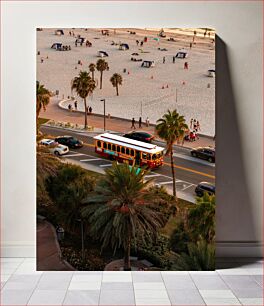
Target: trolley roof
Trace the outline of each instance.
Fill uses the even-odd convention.
[[[95,136],[94,139],[113,143],[111,144],[121,145],[140,151],[146,152],[149,153],[157,153],[162,151],[165,150],[165,149],[156,145],[139,141],[127,138],[121,136],[108,133],[106,133]]]

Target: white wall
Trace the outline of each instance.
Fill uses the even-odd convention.
[[[35,58],[36,48],[35,27],[193,27],[214,27],[222,41],[220,54],[228,61],[231,80],[227,91],[234,93],[225,97],[225,91],[217,80],[217,87],[222,91],[218,94],[217,133],[218,154],[217,159],[217,199],[217,227],[218,255],[260,255],[262,236],[262,152],[263,145],[262,104],[262,71],[263,39],[262,26],[263,10],[261,1],[221,1],[129,2],[117,2],[21,1],[7,1],[1,3],[2,11],[1,44],[1,71],[2,75],[1,84],[1,165],[2,203],[1,228],[2,256],[35,256],[35,123]],[[228,130],[237,132],[233,134],[242,136],[238,146],[234,147],[234,143],[228,134]],[[231,159],[226,155],[225,138],[235,152],[229,152]],[[241,155],[233,168],[236,154]],[[221,57],[216,62],[221,66]],[[218,80],[226,81],[222,75]]]

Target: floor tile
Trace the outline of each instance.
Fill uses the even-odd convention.
[[[99,302],[99,305],[135,305],[134,293],[133,290],[115,290],[114,294],[112,290],[101,290]]]
[[[138,282],[133,282],[135,291],[136,290],[166,290],[165,286],[163,282],[142,282],[136,283]]]
[[[256,284],[259,284],[263,289],[263,276],[261,275],[254,275],[250,277],[255,280],[254,281],[258,283]]]
[[[216,276],[200,275],[192,275],[192,278],[196,286],[199,290],[207,289],[214,290],[212,289],[219,290],[229,289],[228,287],[221,278],[220,276],[214,275]]]
[[[262,298],[242,298],[238,300],[242,303],[241,304],[246,306],[250,305],[251,306],[255,305],[259,305],[263,306],[264,304],[264,302]]]
[[[203,298],[217,298],[215,299],[222,298],[236,298],[234,294],[233,294],[231,290],[199,290],[200,293]]]
[[[2,270],[1,272],[1,281],[2,281],[6,282],[11,276],[11,274],[2,274]]]
[[[35,290],[32,295],[28,303],[28,305],[62,305],[62,303],[66,294],[66,291],[64,290]]]
[[[150,289],[152,290],[135,290],[135,296],[136,300],[141,299],[168,299],[168,295],[166,290],[156,290]]]
[[[99,299],[100,291],[98,290],[86,290],[84,291],[81,290],[77,291],[69,291],[67,292],[64,300],[63,305],[98,305],[99,303]]]
[[[133,290],[133,283],[131,282],[112,282],[114,283],[108,282],[102,282],[101,286],[101,290]]]
[[[5,285],[5,289],[16,290],[34,290],[36,287],[37,283],[35,282],[19,282],[8,281]]]
[[[79,282],[83,281],[90,282],[96,281],[94,282],[101,282],[102,280],[102,275],[98,274],[94,274],[88,275],[88,274],[86,275],[73,275],[72,278],[72,282]]]
[[[132,277],[131,272],[125,272],[125,271],[121,273],[117,272],[105,272],[103,273],[103,277],[102,281],[105,282],[130,282],[132,281]]]
[[[36,264],[34,263],[22,263],[15,272],[15,274],[41,274],[44,272],[40,271],[36,271]]]
[[[246,288],[242,288],[244,289],[232,289],[232,291],[237,298],[263,298],[263,290],[262,288],[252,289]]]
[[[41,275],[40,274],[36,275],[33,274],[29,275],[31,274],[23,275],[22,275],[15,274],[11,275],[9,279],[8,280],[8,281],[13,282],[24,282],[37,283],[40,279]]]
[[[1,264],[4,263],[14,262],[21,263],[26,259],[24,258],[15,258],[9,257],[11,258],[6,258],[2,257],[1,259],[0,257],[0,262]]]
[[[133,283],[134,282],[161,282],[163,281],[160,272],[150,272],[138,271],[134,271],[136,272],[132,272]]]
[[[54,273],[44,272],[39,281],[37,287],[38,290],[67,290],[69,286],[72,277],[72,273],[66,273],[62,272],[60,273],[58,272]]]
[[[33,291],[31,290],[12,290],[3,288],[2,292],[1,293],[1,305],[13,305],[11,306],[18,305],[26,305],[31,296]]]
[[[170,299],[172,305],[203,305],[205,304],[198,290],[190,289],[174,289],[172,290],[168,290],[169,299]]]
[[[146,305],[150,306],[149,305],[153,306],[151,305],[164,306],[171,306],[171,303],[169,299],[153,299],[149,298],[147,299],[137,299],[136,301],[136,305],[141,306]]]
[[[5,283],[6,282],[2,282],[1,280],[1,289],[4,287]]]
[[[221,275],[247,275],[248,273],[249,272],[245,269],[239,268],[232,268],[230,269],[223,269],[217,270],[217,274],[218,273]]]
[[[241,305],[241,304],[238,299],[234,298],[206,298],[205,300],[204,298],[206,305],[212,306],[215,305],[223,306],[221,305]],[[248,304],[247,306],[249,306]]]
[[[163,278],[165,285],[167,289],[196,289],[195,285],[192,279],[189,275],[182,275],[178,276],[172,275],[164,275]]]
[[[101,288],[101,282],[88,282],[83,281],[79,282],[71,282],[68,288],[68,290],[100,290]]]
[[[251,289],[260,288],[260,286],[254,281],[252,277],[246,275],[236,276],[227,275],[223,275],[222,278],[225,283],[232,289],[245,289],[243,288]]]

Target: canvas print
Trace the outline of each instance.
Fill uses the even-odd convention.
[[[42,271],[55,270],[105,271],[214,270],[215,266],[215,76],[215,30],[210,28],[160,28],[155,28],[36,28],[36,129],[37,179],[36,207],[37,215],[37,269]]]

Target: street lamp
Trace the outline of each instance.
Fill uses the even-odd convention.
[[[105,132],[106,124],[105,111],[105,99],[101,99],[100,101],[104,102],[104,130]]]

